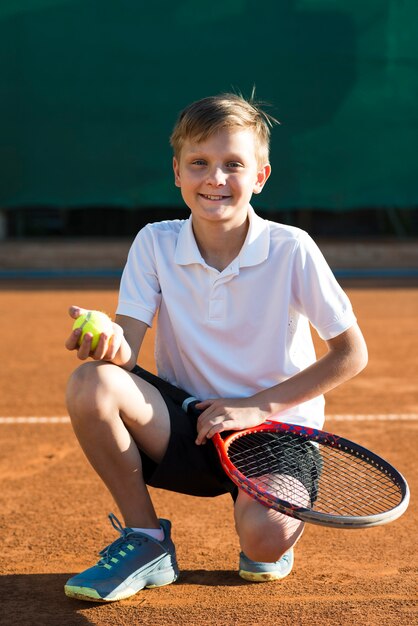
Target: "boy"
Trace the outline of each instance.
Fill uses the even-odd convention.
[[[77,351],[80,359],[94,358],[76,370],[68,384],[67,403],[74,430],[90,463],[110,490],[123,516],[125,527],[111,514],[110,520],[121,536],[104,550],[100,562],[67,582],[65,589],[68,596],[89,600],[110,601],[126,598],[145,587],[167,585],[177,579],[178,571],[168,520],[157,519],[146,485],[197,495],[212,496],[230,492],[233,497],[235,522],[240,544],[239,575],[253,581],[282,579],[293,567],[293,547],[303,531],[303,524],[264,507],[233,486],[222,471],[210,440],[214,433],[256,426],[273,415],[279,420],[321,427],[324,419],[323,394],[357,374],[367,363],[367,350],[349,302],[315,244],[304,231],[260,219],[249,204],[253,193],[260,193],[270,174],[269,153],[270,127],[274,121],[256,103],[231,93],[196,101],[182,112],[172,134],[174,178],[191,213],[190,219],[149,224],[139,232],[131,248],[121,282],[114,336],[102,335],[94,353],[90,353],[91,337],[87,334],[79,348],[77,330],[67,339],[66,348]],[[158,331],[156,343],[157,378],[135,365],[143,339],[158,310]],[[188,415],[167,388],[167,381],[200,400],[197,417]],[[316,361],[309,325],[310,321],[327,345],[328,353]],[[84,310],[71,306],[70,315],[75,318]]]

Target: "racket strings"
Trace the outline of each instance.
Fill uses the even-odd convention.
[[[321,478],[318,498],[314,508],[321,511],[343,515],[373,515],[392,508],[398,505],[401,499],[400,489],[387,474],[379,468],[371,464],[366,460],[359,458],[339,449],[321,445],[321,455],[324,465],[324,470]]]
[[[377,514],[395,507],[402,500],[400,487],[385,470],[368,459],[357,454],[353,451],[329,444],[313,443],[293,433],[253,433],[235,439],[229,446],[228,455],[231,461],[240,472],[253,483],[256,490],[268,498],[283,500],[289,503],[291,507],[304,507],[322,513],[345,516],[364,516]]]

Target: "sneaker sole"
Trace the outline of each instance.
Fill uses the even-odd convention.
[[[141,586],[128,587],[105,597],[100,596],[98,592],[93,588],[78,586],[73,586],[65,585],[64,590],[66,596],[71,598],[76,599],[94,602],[114,602],[129,598],[145,588],[156,588],[169,585],[176,581],[179,575],[171,571],[166,573],[166,576],[160,576],[165,573],[160,571],[159,582],[150,582],[148,585],[145,581]]]
[[[282,575],[275,572],[270,572],[256,573],[243,570],[239,570],[239,576],[247,581],[254,582],[265,582],[281,580],[288,576],[290,573],[290,571]]]
[[[291,549],[290,554],[290,559],[287,564],[287,568],[284,572],[279,569],[268,571],[258,571],[258,572],[246,570],[239,568],[239,576],[245,580],[252,582],[265,582],[281,580],[287,577],[292,571],[294,563],[294,556],[293,549]]]

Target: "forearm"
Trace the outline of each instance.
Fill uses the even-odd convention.
[[[328,342],[328,352],[312,365],[292,377],[277,385],[256,394],[253,399],[260,409],[270,414],[274,414],[290,408],[296,405],[310,400],[320,395],[325,394],[359,373],[367,363],[367,348],[361,333],[356,325],[340,336]]]
[[[118,315],[116,318],[116,322],[123,330],[119,348],[112,360],[113,363],[129,371],[136,365],[139,351],[148,327],[145,323],[125,316]]]
[[[133,351],[131,347],[123,336],[119,349],[116,354],[111,360],[112,363],[121,367],[129,371],[132,370],[136,363],[136,356]]]

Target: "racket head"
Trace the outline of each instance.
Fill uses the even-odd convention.
[[[225,438],[218,434],[214,435],[213,440],[224,470],[237,487],[265,506],[302,521],[337,528],[365,528],[384,524],[395,520],[405,512],[409,502],[409,489],[405,478],[387,461],[365,448],[347,439],[328,432],[304,426],[268,421],[252,429],[229,432]],[[256,474],[263,471],[257,467],[258,460],[248,461],[256,445],[261,447],[259,455],[263,455],[262,446],[267,445],[267,455],[271,456],[272,441],[276,439],[280,442],[285,442],[286,453],[293,446],[309,446],[315,449],[318,460],[317,470],[318,478],[311,501],[302,495],[303,490],[299,483],[295,490],[287,477],[283,487],[283,476],[278,476],[277,471],[287,474],[286,465],[280,465],[272,472],[270,467],[265,478]],[[275,438],[265,445],[265,438],[269,434]]]

